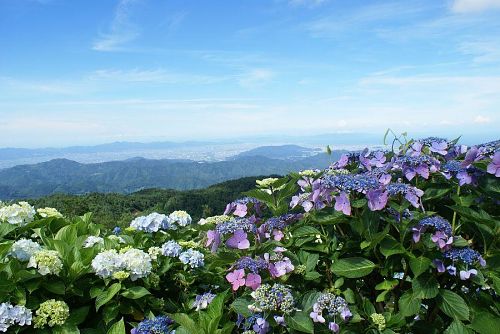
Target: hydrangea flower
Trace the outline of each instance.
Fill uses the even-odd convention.
[[[472,176],[468,172],[467,168],[462,167],[460,162],[455,160],[450,160],[444,164],[442,168],[442,172],[443,176],[447,179],[452,179],[450,178],[455,177],[459,180],[459,185],[462,186],[466,184],[471,184],[473,181]]]
[[[63,264],[61,260],[57,251],[51,250],[40,250],[32,255],[28,263],[28,268],[30,267],[37,268],[39,273],[44,276],[48,274],[58,275],[63,268]]]
[[[157,232],[161,229],[168,229],[170,226],[170,220],[168,216],[154,212],[146,216],[141,216],[136,218],[130,223],[130,227],[131,227],[137,230],[143,231],[148,233]]]
[[[41,245],[34,241],[27,239],[23,238],[13,243],[11,247],[10,254],[12,257],[16,258],[20,261],[28,261],[34,254],[42,249]]]
[[[233,215],[240,217],[245,217],[248,213],[248,211],[252,205],[254,209],[256,214],[259,215],[261,214],[261,203],[257,199],[250,197],[244,197],[228,204],[227,205],[223,215],[235,214]]]
[[[158,316],[152,319],[146,319],[139,323],[136,328],[132,329],[131,334],[173,334],[176,332],[172,330],[171,331],[170,327],[174,322],[169,317],[165,316]]]
[[[162,254],[162,248],[154,246],[148,249],[148,253],[151,259],[155,261],[159,258],[157,257]]]
[[[117,236],[118,235],[122,232],[122,230],[119,226],[115,226],[112,231],[113,234]]]
[[[133,282],[139,278],[147,277],[151,272],[152,268],[151,258],[148,254],[143,251],[138,249],[132,248],[121,254],[125,268],[130,274],[130,278]]]
[[[43,218],[52,217],[58,218],[62,218],[63,216],[57,209],[49,207],[44,207],[46,208],[41,208],[37,209],[37,213]]]
[[[32,317],[32,311],[24,306],[18,305],[14,306],[9,303],[0,303],[0,332],[6,332],[11,325],[16,325],[22,326],[31,325]]]
[[[190,215],[185,211],[173,211],[169,216],[170,224],[176,224],[182,227],[184,227],[191,224],[192,223],[192,219]]]
[[[500,151],[497,151],[492,158],[492,161],[488,164],[487,168],[487,172],[496,176],[496,177],[500,177]]]
[[[432,217],[427,217],[421,220],[416,226],[412,228],[413,234],[413,239],[416,244],[420,241],[421,234],[425,232],[428,228],[432,228],[435,233],[433,237],[434,241],[441,250],[446,245],[452,244],[449,242],[449,238],[452,238],[452,228],[449,222],[443,218],[438,216],[430,216]],[[445,240],[444,244],[439,240]]]
[[[120,253],[119,255],[116,250],[112,249],[110,250],[106,250],[96,255],[96,256],[92,261],[91,265],[94,271],[99,277],[104,278],[108,278],[112,276],[115,272],[121,271],[126,267]]]
[[[317,300],[313,305],[312,313],[310,313],[310,317],[314,322],[321,323],[325,323],[326,321],[325,316],[330,317],[330,318],[334,320],[329,322],[328,327],[333,333],[338,333],[341,327],[336,323],[338,315],[344,321],[348,321],[352,316],[351,312],[346,301],[342,297],[336,296],[331,293],[325,292],[327,293],[321,293]],[[325,315],[323,313],[324,310],[328,313]]]
[[[196,268],[204,266],[204,254],[196,250],[190,248],[186,251],[182,252],[179,256],[179,260],[183,263],[190,266],[192,268]]]
[[[103,245],[104,245],[104,240],[102,237],[94,236],[89,236],[89,238],[88,236],[84,242],[83,247],[84,248],[90,248],[96,245],[96,244]]]
[[[44,328],[47,324],[50,328],[58,325],[63,326],[70,314],[68,305],[63,301],[57,301],[53,298],[42,303],[37,310],[35,318],[33,320],[35,328]]]
[[[374,313],[370,315],[370,317],[373,323],[377,326],[379,331],[383,331],[384,330],[386,326],[386,322],[385,318],[382,314]]]
[[[0,222],[6,222],[13,225],[19,225],[23,226],[33,221],[36,212],[34,208],[29,203],[25,202],[19,202],[19,203],[6,206],[0,207]]]
[[[168,241],[162,245],[162,254],[165,256],[174,257],[178,257],[182,250],[182,248],[177,242],[173,240]]]
[[[253,297],[255,302],[253,306],[253,309],[258,312],[267,311],[277,312],[287,314],[292,313],[295,309],[295,301],[291,292],[289,288],[281,284],[276,283],[271,286],[270,284],[263,284],[253,292],[252,292],[251,296]]]
[[[194,302],[193,301],[192,308],[196,308],[196,311],[202,310],[207,308],[208,306],[216,296],[216,295],[210,292],[207,292],[201,295],[197,295]]]
[[[200,220],[198,223],[199,225],[212,224],[218,224],[234,219],[230,216],[226,215],[216,215],[218,216],[213,216],[201,219]]]

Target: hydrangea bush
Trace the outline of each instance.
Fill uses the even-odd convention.
[[[366,149],[344,155],[325,170],[305,170],[284,177],[259,180],[255,189],[231,203],[218,216],[206,217],[196,224],[187,212],[153,213],[135,218],[128,227],[122,226],[109,230],[93,222],[91,214],[80,217],[64,217],[54,208],[34,208],[25,202],[0,204],[0,331],[19,333],[157,334],[234,333],[258,334],[273,333],[496,333],[500,327],[499,293],[500,285],[498,240],[500,224],[500,141],[469,147],[440,138],[412,140],[396,136],[388,151]]]

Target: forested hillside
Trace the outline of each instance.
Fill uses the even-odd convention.
[[[107,193],[93,193],[79,196],[77,195],[57,194],[28,201],[37,207],[57,207],[61,213],[67,216],[78,216],[92,211],[94,220],[111,228],[117,225],[127,225],[139,213],[148,213],[153,211],[170,212],[179,209],[189,211],[195,220],[222,212],[226,204],[239,197],[245,192],[255,187],[255,180],[263,178],[263,176],[249,177],[228,181],[202,189],[184,191],[157,189],[147,189],[129,194]]]

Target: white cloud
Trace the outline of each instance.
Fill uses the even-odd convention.
[[[467,13],[482,12],[488,10],[500,9],[500,0],[454,0],[451,6],[451,11],[458,13]]]
[[[92,49],[98,51],[116,51],[121,49],[125,43],[129,42],[137,38],[139,35],[138,27],[132,23],[130,21],[131,12],[134,4],[140,0],[120,0],[115,10],[113,19],[109,28],[109,32],[101,34],[100,38],[93,43]]]
[[[478,115],[474,118],[473,122],[479,124],[484,124],[491,123],[491,119],[489,117],[481,116],[483,115]]]

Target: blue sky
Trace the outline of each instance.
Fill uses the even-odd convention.
[[[100,143],[122,140],[138,141],[211,139],[275,134],[300,135],[340,132],[383,133],[389,127],[415,135],[430,134],[485,139],[498,138],[500,123],[500,0],[393,1],[278,0],[204,1],[144,0],[94,1],[72,0],[0,0],[0,146],[34,147]]]

